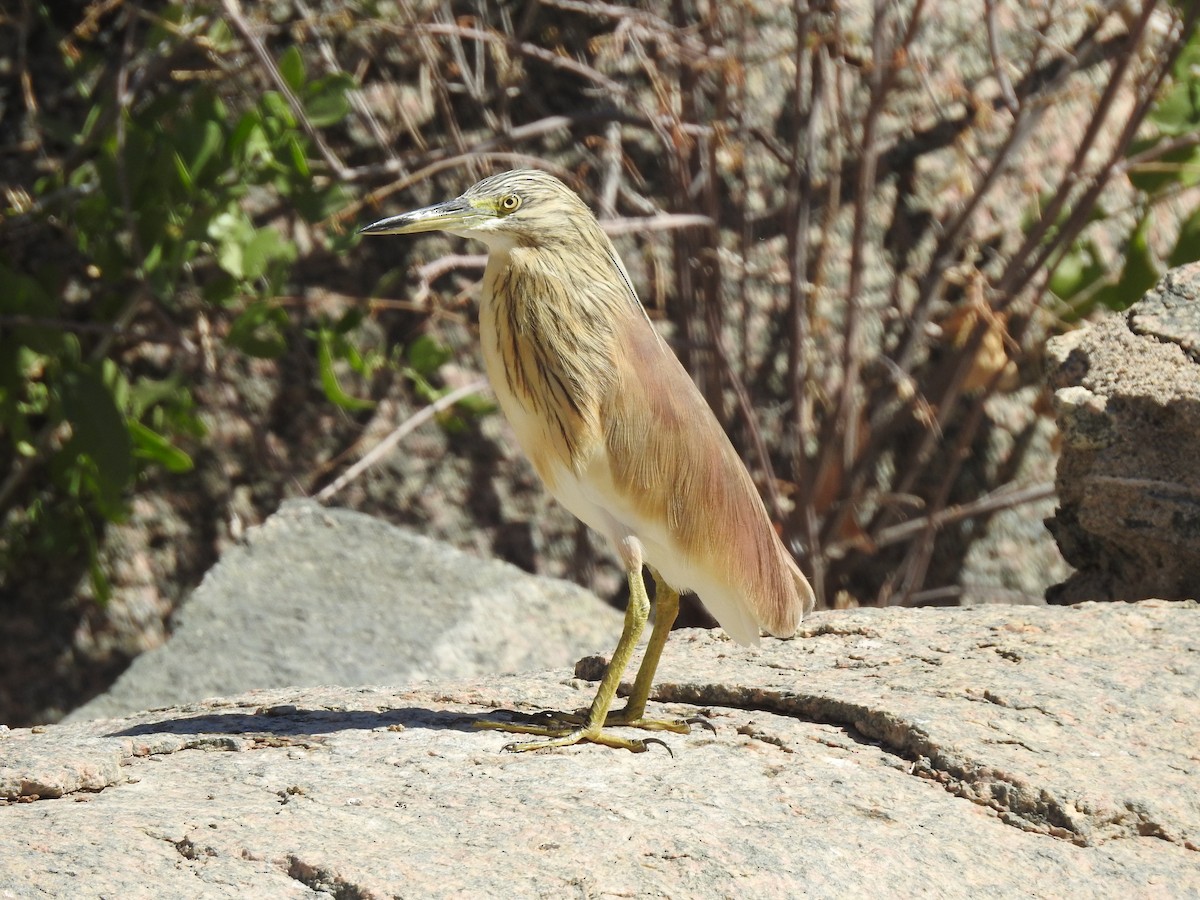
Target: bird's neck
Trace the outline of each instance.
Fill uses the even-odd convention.
[[[561,463],[573,469],[582,464],[588,448],[601,438],[599,414],[602,400],[610,391],[616,351],[612,311],[605,308],[605,298],[595,298],[595,282],[559,254],[528,247],[491,251],[484,279],[480,316],[481,336],[490,379],[510,422],[524,414],[546,423],[546,432]]]

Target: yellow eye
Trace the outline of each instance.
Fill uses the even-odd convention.
[[[516,194],[509,194],[501,198],[499,202],[499,206],[502,211],[506,213],[511,213],[517,210],[521,204],[521,200]]]

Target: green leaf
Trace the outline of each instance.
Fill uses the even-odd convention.
[[[227,22],[223,19],[218,18],[213,23],[208,33],[208,40],[213,46],[215,52],[222,55],[234,52],[237,46],[237,42]]]
[[[1177,185],[1192,186],[1200,181],[1200,147],[1183,147],[1160,155],[1156,159],[1131,167],[1128,172],[1128,177],[1135,188],[1149,195],[1154,195],[1166,188]],[[1131,148],[1130,155],[1135,155],[1154,146],[1160,139],[1142,142]]]
[[[1095,295],[1095,302],[1119,311],[1126,309],[1135,302],[1156,283],[1160,275],[1154,256],[1149,245],[1149,234],[1150,216],[1146,215],[1139,223],[1131,235],[1126,251],[1124,268],[1116,283],[1106,286]]]
[[[299,48],[293,44],[281,57],[278,64],[278,68],[285,81],[292,90],[298,92],[303,88],[306,79],[304,63]]]
[[[263,301],[259,301],[253,304],[232,323],[227,340],[229,344],[251,356],[259,358],[276,358],[284,353],[287,347],[285,332],[288,324],[287,313],[281,308]]]
[[[198,179],[208,162],[221,148],[223,141],[223,133],[217,122],[209,120],[203,123],[201,139],[189,166],[189,170],[193,179]]]
[[[0,284],[4,285],[0,293],[0,313],[22,313],[34,316],[54,317],[58,314],[59,300],[35,278],[16,271],[0,262]]]
[[[306,222],[313,223],[321,222],[346,206],[350,200],[350,195],[341,185],[334,183],[316,190],[310,181],[295,187],[291,194],[292,205],[304,218]],[[339,237],[331,231],[329,235],[331,241]],[[347,236],[353,238],[358,237],[352,229]]]
[[[189,194],[193,192],[195,188],[194,181],[189,170],[187,165],[179,153],[174,153],[173,159],[179,179],[185,190]]]
[[[318,356],[319,372],[322,388],[328,399],[339,407],[353,411],[369,409],[375,405],[373,401],[354,397],[346,393],[341,386],[334,367],[334,347],[337,337],[335,333],[325,328],[321,328],[318,333]]]
[[[418,397],[427,402],[432,402],[440,398],[443,392],[432,386],[428,380],[414,369],[410,368],[406,368],[401,371],[405,376],[411,380],[413,384],[414,391]]]
[[[248,279],[255,279],[265,275],[271,263],[276,260],[291,261],[296,258],[297,252],[295,245],[286,239],[273,227],[265,227],[255,231],[252,237],[247,241],[242,249],[241,263],[243,276]]]
[[[271,158],[270,141],[263,127],[261,115],[256,110],[245,114],[241,117],[230,136],[228,143],[229,155],[238,171],[247,168],[256,171],[266,165]]]
[[[137,457],[159,463],[169,471],[177,474],[190,471],[194,466],[192,459],[188,454],[176,447],[166,438],[139,422],[129,421],[129,429],[133,442],[134,452]]]
[[[153,272],[160,264],[162,260],[163,250],[163,244],[159,242],[153,245],[147,253],[140,266],[140,270],[145,273]]]
[[[91,522],[86,512],[79,510],[77,516],[79,531],[82,535],[87,549],[90,579],[96,601],[103,608],[111,599],[111,585],[103,568],[101,561],[98,542]]]
[[[306,113],[313,124],[319,127],[327,127],[338,123],[350,112],[348,92],[356,87],[355,82],[350,76],[341,73],[317,79],[308,85],[305,92],[304,105]]]
[[[227,272],[214,272],[210,280],[204,285],[201,293],[206,302],[219,306],[227,305],[241,296],[238,280]]]
[[[334,327],[334,331],[340,335],[345,335],[357,328],[361,325],[365,317],[365,310],[357,306],[348,309],[338,320]]]
[[[1117,286],[1125,292],[1125,302],[1120,308],[1124,309],[1141,298],[1144,293],[1155,285],[1161,274],[1153,252],[1150,246],[1150,236],[1151,215],[1146,215],[1139,223],[1132,236],[1126,252],[1126,262]]]
[[[34,319],[45,319],[45,324],[4,325],[3,332],[17,336],[19,345],[27,346],[43,354],[54,356],[61,352],[63,332],[56,322],[61,310],[61,300],[58,294],[47,290],[38,279],[16,271],[0,263],[0,313],[30,316]]]
[[[484,395],[473,394],[467,396],[456,402],[455,406],[474,416],[481,416],[493,413],[498,409],[496,403]]]
[[[93,134],[93,130],[100,121],[102,116],[107,108],[105,104],[97,103],[91,106],[85,118],[82,126],[78,131],[76,142],[78,146],[87,146],[92,142]]]
[[[1177,80],[1182,80],[1188,77],[1195,67],[1200,66],[1200,37],[1193,33],[1184,46],[1176,60],[1172,70],[1173,77]],[[1173,3],[1177,8],[1182,7],[1183,3]]]
[[[1058,297],[1065,300],[1069,299],[1108,275],[1108,269],[1101,261],[1101,256],[1092,240],[1079,241],[1065,253],[1058,264],[1049,282],[1049,288]]]
[[[276,135],[285,130],[294,129],[297,124],[294,116],[286,100],[278,92],[268,91],[261,96],[260,103],[263,113],[263,124],[268,127],[272,134]]]
[[[410,365],[416,373],[422,376],[427,376],[433,373],[453,356],[452,352],[428,335],[421,335],[408,347],[406,355]]]
[[[1175,246],[1168,257],[1167,263],[1169,267],[1176,267],[1193,261],[1200,260],[1200,207],[1198,207],[1187,220],[1183,223]]]
[[[140,377],[128,387],[128,399],[127,414],[133,418],[139,419],[152,409],[166,405],[172,405],[178,402],[190,403],[190,394],[182,384],[180,375],[173,375],[163,379]]]
[[[287,146],[293,170],[304,179],[311,178],[311,173],[304,145],[300,138],[296,135],[291,135],[287,142]]]
[[[101,377],[104,384],[110,393],[118,410],[125,416],[129,401],[130,387],[128,380],[116,361],[111,358],[106,358],[101,361]]]
[[[1193,78],[1186,81],[1175,84],[1147,115],[1148,120],[1156,124],[1162,133],[1170,135],[1181,135],[1194,131],[1200,122],[1200,85]]]
[[[255,237],[255,230],[252,224],[239,209],[233,208],[212,217],[207,230],[208,236],[217,242],[216,257],[218,264],[227,272],[237,278],[241,279],[246,277],[245,257],[244,248]]]
[[[95,372],[87,369],[64,372],[59,388],[64,418],[71,424],[72,435],[63,452],[67,458],[86,456],[94,464],[95,476],[92,490],[107,516],[119,509],[121,498],[133,475],[132,441],[125,420],[115,404],[112,394]]]

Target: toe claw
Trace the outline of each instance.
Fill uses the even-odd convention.
[[[675,758],[673,752],[667,743],[657,738],[652,737],[648,737],[638,741],[642,746],[639,752],[644,752],[648,750],[650,744],[656,744],[664,748],[668,753],[671,758]]]
[[[698,725],[709,730],[711,733],[716,734],[717,730],[710,720],[702,716],[695,716],[693,717],[689,717],[683,720],[689,725]]]

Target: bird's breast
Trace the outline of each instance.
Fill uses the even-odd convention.
[[[585,315],[574,298],[578,290],[566,275],[530,260],[517,261],[519,251],[491,252],[484,280],[480,316],[480,335],[486,370],[503,412],[513,428],[519,444],[552,491],[558,468],[581,472],[601,439],[600,399],[610,387],[612,349],[610,336]]]

